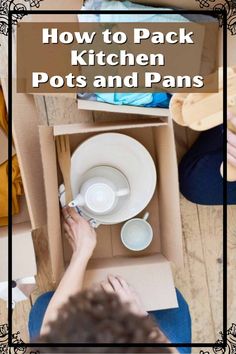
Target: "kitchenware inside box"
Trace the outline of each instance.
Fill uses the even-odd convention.
[[[103,178],[108,178],[114,184],[117,190],[129,188],[129,193],[118,198],[113,210],[104,215],[97,215],[93,218],[87,216],[85,208],[80,206],[84,217],[89,220],[96,220],[97,244],[93,254],[92,259],[100,259],[112,257],[130,257],[145,256],[159,252],[161,248],[160,233],[160,217],[159,202],[162,197],[160,185],[159,167],[160,169],[159,151],[162,151],[161,134],[159,134],[165,126],[157,128],[157,132],[154,127],[146,127],[141,129],[135,128],[128,128],[120,129],[119,133],[115,130],[111,129],[107,132],[101,131],[82,131],[70,134],[69,136],[71,155],[71,174],[75,169],[74,182],[71,175],[71,184],[74,201],[80,193],[84,198],[84,190],[81,189],[84,183],[93,178],[101,177],[101,170]],[[153,238],[150,244],[146,249],[136,252],[130,250],[122,243],[121,236],[121,229],[125,222],[135,217],[142,218],[146,212],[149,212],[148,222],[151,226],[153,230]],[[133,178],[131,182],[129,175],[122,167],[124,162],[133,153],[131,148],[122,148],[122,144],[115,143],[117,147],[119,159],[112,152],[110,146],[106,145],[102,152],[96,143],[98,138],[107,135],[113,136],[112,142],[114,146],[114,135],[133,140],[137,145],[141,145],[142,149],[150,162],[150,165],[145,163],[139,153],[135,151],[134,155],[137,166],[132,174]],[[92,158],[88,159],[84,154],[79,156],[74,166],[73,158],[80,148],[85,146],[85,143],[92,140],[95,143],[92,150]],[[65,236],[62,227],[63,257],[66,265],[71,258],[71,248]],[[123,221],[105,223],[100,221],[104,218],[112,220],[123,212]],[[131,214],[129,209],[131,195],[132,195],[134,206],[139,205],[140,207],[136,213]],[[58,186],[64,182],[61,173],[58,173]],[[67,134],[72,128],[68,126],[68,131],[60,129],[59,133]],[[146,203],[140,203],[140,197],[146,199]],[[77,183],[77,187],[74,191],[74,183]],[[136,198],[132,192],[136,190]],[[149,199],[147,196],[147,190],[149,190]],[[101,159],[106,156],[106,160]],[[117,164],[113,163],[117,160]]]
[[[71,162],[71,180],[72,192],[74,200],[69,204],[72,206],[78,206],[87,217],[96,219],[97,222],[103,224],[114,224],[122,222],[135,216],[141,212],[147,205],[150,201],[154,193],[156,186],[156,170],[154,162],[149,152],[140,142],[133,138],[124,134],[116,133],[105,133],[98,134],[86,140],[76,148],[72,155]]]

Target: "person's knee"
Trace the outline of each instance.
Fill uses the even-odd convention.
[[[48,305],[48,304],[50,301],[54,293],[53,291],[49,291],[49,292],[44,293],[38,297],[32,307],[32,309],[34,308],[43,306]]]
[[[186,310],[189,314],[189,306],[187,302],[181,292],[176,288],[176,293],[177,299],[179,306],[180,307],[185,309],[183,310]]]
[[[194,203],[200,203],[201,199],[201,194],[199,190],[199,183],[197,173],[198,172],[194,166],[192,166],[192,161],[189,161],[188,156],[184,156],[179,165],[179,183],[180,191],[185,198],[190,201]]]

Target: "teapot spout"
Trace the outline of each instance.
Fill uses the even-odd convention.
[[[85,203],[84,199],[81,194],[78,194],[76,198],[69,203],[69,205],[70,207],[83,206]]]

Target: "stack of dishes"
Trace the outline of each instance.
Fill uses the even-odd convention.
[[[74,152],[71,159],[71,182],[74,205],[78,205],[84,214],[102,224],[116,224],[128,220],[141,212],[147,205],[151,199],[154,193],[156,185],[156,170],[154,162],[151,156],[144,146],[136,140],[126,135],[118,133],[103,133],[90,138],[81,144]]]

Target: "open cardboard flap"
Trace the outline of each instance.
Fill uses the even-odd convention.
[[[71,152],[82,142],[95,134],[107,131],[114,131],[131,136],[141,142],[149,151],[153,158],[157,168],[158,180],[157,189],[148,205],[142,213],[149,210],[150,216],[149,220],[154,232],[153,242],[146,250],[135,254],[123,246],[120,237],[120,231],[122,224],[100,226],[97,230],[98,242],[85,276],[85,287],[90,286],[94,283],[104,279],[111,273],[122,275],[140,294],[147,310],[170,308],[177,306],[175,289],[169,261],[181,266],[183,265],[182,236],[179,203],[177,165],[172,122],[170,121],[158,123],[154,121],[148,126],[143,122],[135,123],[116,120],[112,123],[89,123],[58,125],[53,127],[45,126],[39,126],[39,132],[46,194],[49,246],[53,273],[55,280],[59,282],[64,270],[64,264],[68,264],[71,256],[71,252],[61,231],[60,224],[60,210],[58,198],[58,187],[62,180],[57,164],[54,136],[68,134],[70,138]],[[156,289],[155,293],[149,289]]]
[[[81,110],[89,110],[106,112],[113,113],[119,113],[140,115],[151,116],[154,118],[161,117],[168,117],[169,113],[168,114],[168,109],[162,108],[141,107],[139,106],[128,106],[128,112],[127,109],[127,105],[118,105],[100,102],[96,101],[92,101],[80,99],[77,100],[78,104],[78,109]]]
[[[149,257],[124,257],[105,259],[93,260],[89,265],[85,275],[84,288],[88,288],[106,279],[109,274],[118,275],[124,278],[138,293],[147,311],[150,311],[159,309],[174,308],[178,307],[175,289],[170,265],[166,258],[159,254],[148,256]]]
[[[14,236],[12,239],[12,255],[13,265],[12,276],[14,280],[30,276],[35,276],[37,272],[35,255],[31,232],[29,231],[31,228],[30,222],[26,222],[13,225],[13,232]],[[7,254],[8,242],[8,232],[7,228],[0,228],[0,281],[7,281],[8,277],[7,276],[8,252]]]
[[[13,85],[13,137],[19,163],[23,183],[24,187],[24,191],[27,203],[31,224],[31,229],[35,229],[46,224],[45,198],[44,193],[44,186],[42,172],[42,165],[40,153],[40,148],[38,132],[38,125],[42,123],[37,115],[33,97],[32,95],[15,93],[15,88]]]

